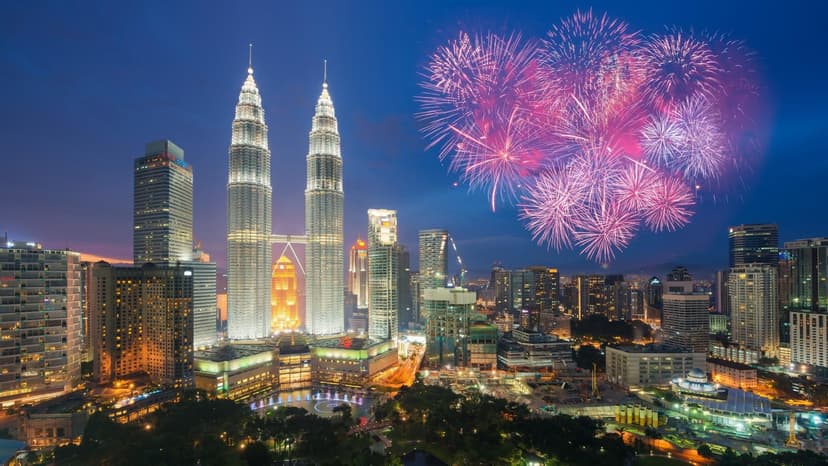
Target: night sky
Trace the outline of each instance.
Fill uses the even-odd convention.
[[[368,208],[398,209],[401,242],[416,252],[418,229],[448,228],[474,276],[485,274],[494,261],[512,267],[541,264],[559,267],[564,274],[599,269],[573,251],[558,253],[536,245],[517,219],[513,207],[490,212],[485,194],[456,186],[434,151],[426,152],[414,117],[419,75],[435,47],[456,36],[458,30],[503,32],[518,30],[531,37],[541,37],[552,23],[580,8],[609,13],[646,32],[660,32],[665,25],[730,32],[758,53],[766,112],[755,117],[767,127],[766,154],[743,173],[747,186],[724,202],[700,204],[692,224],[676,233],[640,233],[608,269],[619,273],[660,272],[679,262],[700,273],[726,266],[728,224],[777,222],[782,241],[828,234],[825,195],[828,161],[824,139],[828,135],[825,20],[828,10],[824,2],[699,1],[679,2],[457,2],[420,0],[407,2],[78,2],[4,2],[0,9],[0,193],[0,235],[8,231],[10,239],[38,241],[51,248],[70,248],[107,257],[132,258],[132,163],[149,141],[167,137],[183,148],[195,176],[195,236],[223,270],[225,253],[227,160],[232,115],[247,68],[247,44],[253,41],[255,77],[263,97],[272,158],[274,233],[303,233],[305,162],[311,118],[321,87],[323,57],[328,59],[328,78],[341,132],[344,167],[346,245],[366,233]]]

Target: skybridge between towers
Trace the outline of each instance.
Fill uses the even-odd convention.
[[[271,234],[271,245],[282,244],[284,245],[279,257],[283,256],[289,249],[302,274],[305,275],[305,270],[303,264],[304,260],[300,259],[293,246],[295,244],[299,244],[303,245],[307,244],[307,235],[276,234]]]

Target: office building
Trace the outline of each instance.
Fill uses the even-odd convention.
[[[96,356],[93,362],[93,377],[97,382],[106,383],[137,373],[147,373],[153,382],[176,387],[190,387],[193,381],[193,269],[182,266],[163,266],[152,264],[128,267],[114,267],[103,261],[94,264],[90,284],[90,323],[91,345]]]
[[[398,275],[399,271],[397,247],[397,214],[395,210],[379,209],[368,209],[368,216],[369,221],[368,230],[369,299],[368,332],[370,338],[377,341],[391,339],[396,341],[398,334]]]
[[[144,156],[134,161],[133,222],[133,258],[135,264],[152,263],[171,263],[191,260],[193,248],[193,174],[191,166],[185,162],[183,150],[168,139],[147,143]]]
[[[300,326],[298,311],[297,279],[296,270],[293,263],[288,257],[283,255],[273,265],[271,277],[271,325],[270,329],[272,333],[297,330]]]
[[[428,354],[428,359],[433,367],[441,367],[445,364],[464,367],[468,364],[468,357],[467,338],[469,334],[469,322],[476,300],[476,294],[463,288],[430,288],[423,291],[424,300],[423,309],[426,325],[426,334]]]
[[[251,65],[239,96],[232,127],[232,137],[229,154],[227,264],[228,335],[230,339],[262,338],[270,333],[270,290],[272,255],[271,231],[272,215],[271,161],[265,119],[260,95],[253,76],[253,69]]]
[[[679,351],[707,353],[709,344],[709,297],[705,294],[683,293],[684,294],[666,293],[663,296],[663,307],[662,328],[665,346]]]
[[[778,227],[774,224],[744,224],[729,228],[730,262],[730,267],[755,264],[777,265],[779,248],[778,243]]]
[[[777,357],[779,345],[779,328],[777,286],[777,268],[771,265],[761,264],[755,265],[738,266],[731,268],[728,281],[728,288],[730,297],[731,323],[731,341],[745,348],[760,351],[764,357]]]
[[[364,309],[368,307],[368,274],[367,243],[361,239],[359,237],[354,244],[350,248],[348,276],[348,291],[356,296],[356,307]]]
[[[248,401],[265,398],[273,394],[278,386],[278,350],[269,344],[250,344],[233,343],[207,350],[196,351],[194,355],[194,375],[196,388],[206,391],[211,396],[238,401]]]
[[[474,368],[480,370],[495,370],[497,366],[497,355],[498,333],[497,327],[482,319],[473,319],[469,326],[469,334],[466,346],[468,354],[467,367]]]
[[[613,345],[606,347],[606,372],[608,382],[625,388],[666,385],[674,378],[683,376],[693,369],[706,367],[706,350],[702,352],[691,352],[679,351],[661,346],[649,345]]]
[[[179,264],[192,270],[193,292],[193,333],[192,340],[194,348],[208,348],[217,342],[217,325],[216,321],[217,307],[216,279],[217,275],[216,263],[210,261],[210,256],[196,248],[193,252],[193,260]]]
[[[729,270],[721,270],[716,272],[714,284],[713,295],[714,302],[713,304],[717,312],[726,315],[730,316],[730,303],[728,287],[729,274]]]
[[[823,376],[828,375],[828,313],[806,310],[790,311],[791,351],[791,361],[795,369],[802,372],[813,372]]]
[[[661,320],[661,314],[663,306],[662,295],[663,297],[663,283],[659,278],[654,276],[647,282],[646,289],[645,318],[648,321]]]
[[[694,287],[692,277],[686,267],[682,266],[676,266],[667,276],[667,278],[664,283],[664,293],[682,294],[687,293],[691,293],[694,291]]]
[[[711,375],[711,380],[716,383],[724,386],[744,390],[752,390],[758,386],[757,370],[749,365],[715,358],[707,358],[707,370]]]
[[[377,374],[394,366],[398,361],[398,352],[395,341],[391,340],[376,341],[369,338],[364,338],[346,336],[340,337],[324,338],[316,340],[311,347],[313,373],[315,385],[324,390],[345,388],[361,392]]]
[[[512,309],[511,279],[509,271],[500,266],[494,266],[491,271],[491,277],[489,286],[494,290],[495,309],[498,314],[511,313]]]
[[[419,297],[421,296],[421,288],[419,278],[419,271],[409,271],[409,290],[411,297],[411,308],[412,321],[418,324],[422,324],[423,320],[420,301]]]
[[[572,343],[558,337],[524,329],[515,329],[500,338],[498,344],[498,368],[503,370],[527,372],[543,372],[568,370],[574,368],[574,362],[572,358]]]
[[[5,406],[71,391],[80,378],[81,351],[81,279],[80,254],[66,250],[48,250],[35,243],[8,242],[0,245],[0,348],[3,356],[0,360],[0,400]]]
[[[333,104],[328,89],[328,84],[325,75],[321,93],[316,106],[309,138],[309,149],[307,157],[307,182],[305,194],[305,228],[307,239],[305,254],[306,331],[313,335],[329,335],[343,332],[345,324],[343,294],[345,287],[343,273],[344,254],[343,249],[343,205],[344,199],[342,174],[343,164],[340,148],[340,138]]]

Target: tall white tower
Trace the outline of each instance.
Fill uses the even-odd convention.
[[[305,216],[307,243],[305,248],[306,260],[306,329],[309,334],[322,335],[344,332],[344,286],[343,209],[342,160],[340,150],[340,141],[333,103],[329,94],[326,75],[322,87],[322,91],[317,103],[309,137],[309,151],[307,157],[307,184],[305,194]]]
[[[397,253],[397,214],[396,210],[380,209],[368,209],[368,216],[369,221],[368,230],[369,304],[368,325],[369,337],[379,341],[391,339],[396,341],[398,334],[398,310],[399,304],[398,289],[399,257]]]
[[[267,132],[260,95],[253,77],[252,63],[248,69],[248,75],[242,87],[232,126],[232,139],[229,151],[227,281],[228,335],[230,339],[259,338],[269,335],[270,313],[270,276],[272,249],[271,238],[272,192],[270,170],[270,152],[268,147]]]

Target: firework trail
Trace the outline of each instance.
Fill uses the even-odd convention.
[[[576,248],[591,260],[605,263],[629,245],[639,228],[670,232],[689,224],[699,192],[710,190],[713,197],[724,176],[739,171],[744,161],[752,124],[749,110],[759,94],[754,83],[753,56],[742,42],[722,34],[694,33],[672,28],[661,34],[643,35],[624,22],[607,16],[580,11],[552,26],[545,39],[524,41],[520,34],[473,36],[463,33],[437,50],[424,70],[418,117],[427,141],[471,189],[485,189],[493,211],[498,203],[518,200],[519,216],[538,243],[557,249]]]

